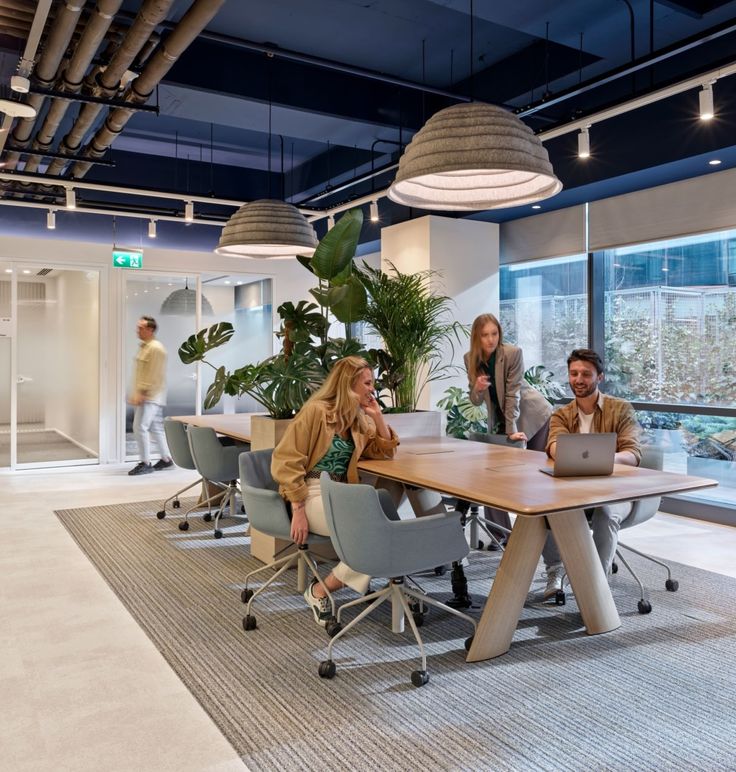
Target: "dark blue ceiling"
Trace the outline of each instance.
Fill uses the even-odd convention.
[[[386,187],[394,171],[365,181],[370,170],[397,162],[399,150],[436,110],[470,96],[521,110],[535,108],[524,120],[536,131],[543,131],[736,59],[736,3],[704,0],[592,0],[500,2],[494,0],[426,0],[229,0],[168,74],[152,98],[161,114],[137,113],[105,156],[115,167],[93,166],[84,180],[241,200],[274,196],[320,210]],[[716,154],[725,169],[734,164],[736,77],[716,83],[717,118],[707,125],[698,121],[696,89],[596,125],[591,130],[592,157],[586,163],[577,158],[574,133],[544,143],[565,191],[542,206],[551,209],[714,170],[706,164]],[[150,213],[179,214],[174,205],[79,191],[82,202],[149,207]],[[21,43],[0,26],[3,77],[14,68]],[[601,86],[599,80],[633,63],[663,53],[659,63]],[[391,204],[381,200],[381,224],[385,225],[424,213]],[[191,0],[176,0],[160,33],[163,40],[191,5]],[[474,215],[497,221],[531,214],[529,207]],[[128,26],[143,3],[125,0],[116,24]],[[174,241],[191,244],[192,229],[164,228]],[[0,223],[23,221],[16,208],[0,207]],[[198,242],[215,244],[217,228],[202,228]],[[198,211],[225,218],[231,209],[198,205]],[[56,139],[66,133],[78,109],[72,107]],[[376,227],[367,225],[363,240],[376,238]],[[691,43],[687,51],[669,55],[685,42]],[[580,94],[566,96],[581,85]]]

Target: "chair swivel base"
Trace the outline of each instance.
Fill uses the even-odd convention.
[[[318,673],[321,678],[331,679],[335,676],[337,668],[332,658],[332,651],[334,644],[365,617],[388,600],[401,607],[409,623],[420,651],[421,659],[421,667],[411,672],[411,683],[417,687],[425,685],[429,680],[427,669],[426,655],[415,617],[411,607],[410,600],[442,609],[470,623],[475,633],[476,621],[459,611],[426,595],[422,592],[406,586],[403,576],[391,579],[386,587],[350,602],[342,605],[338,610],[336,622],[328,627],[328,633],[332,636],[328,646],[327,659],[320,663]],[[344,609],[363,603],[370,604],[343,628],[339,623]],[[472,641],[472,637],[466,643],[466,650]]]

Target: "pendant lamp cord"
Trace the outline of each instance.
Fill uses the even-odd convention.
[[[474,101],[474,4],[473,0],[470,0],[470,43],[469,47],[470,63],[470,75],[469,92],[470,100]]]

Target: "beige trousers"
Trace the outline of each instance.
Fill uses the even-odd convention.
[[[330,536],[330,532],[327,523],[321,494],[320,479],[306,479],[308,491],[305,503],[305,509],[310,531],[319,535]],[[341,582],[362,595],[369,589],[370,576],[355,571],[341,561],[334,568],[332,572]]]

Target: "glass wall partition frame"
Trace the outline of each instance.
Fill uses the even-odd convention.
[[[1,322],[6,333],[0,356],[5,357],[10,349],[9,385],[4,378],[0,390],[0,414],[5,417],[10,402],[10,420],[0,437],[0,445],[8,444],[10,453],[0,450],[0,457],[14,469],[98,463],[100,447],[100,271],[80,267],[16,262],[3,265],[0,276]]]
[[[15,336],[15,316],[12,310],[15,306],[15,283],[13,279],[13,269],[10,262],[0,261],[0,468],[15,467],[15,443],[11,441],[14,436],[15,415],[16,411],[14,382],[15,378],[12,353],[12,342]]]
[[[605,334],[606,390],[632,401],[639,410],[646,440],[662,447],[665,470],[696,474],[719,480],[719,487],[688,496],[691,500],[736,508],[736,230],[680,238],[603,251],[604,297],[603,317]]]
[[[250,364],[255,364],[273,355],[272,279],[266,277],[243,274],[206,273],[201,275],[203,307],[211,309],[212,315],[202,317],[202,327],[221,322],[228,322],[233,325],[234,334],[228,343],[207,353],[208,364],[201,365],[201,390],[203,399],[214,378],[216,369],[222,366],[229,372]],[[264,408],[248,395],[236,396],[223,395],[220,401],[212,408],[202,411],[209,414],[252,412],[263,412]]]
[[[134,408],[129,402],[133,384],[135,359],[140,342],[137,336],[137,322],[143,315],[153,317],[157,323],[156,337],[167,350],[167,386],[166,403],[163,410],[164,415],[190,415],[198,413],[197,365],[183,365],[177,353],[182,342],[201,328],[215,323],[209,302],[203,297],[200,314],[198,293],[199,281],[196,275],[161,273],[136,270],[125,272],[124,281],[122,364],[121,371],[124,375],[124,388],[125,402],[123,435],[125,444],[122,459],[135,460],[139,457],[133,430]],[[151,452],[158,453],[155,445]]]
[[[500,321],[503,328],[504,340],[520,346],[524,354],[524,362],[527,369],[536,365],[542,365],[553,373],[553,379],[563,385],[567,384],[567,356],[572,349],[588,345],[588,317],[587,254],[577,254],[572,256],[515,263],[500,266]]]

